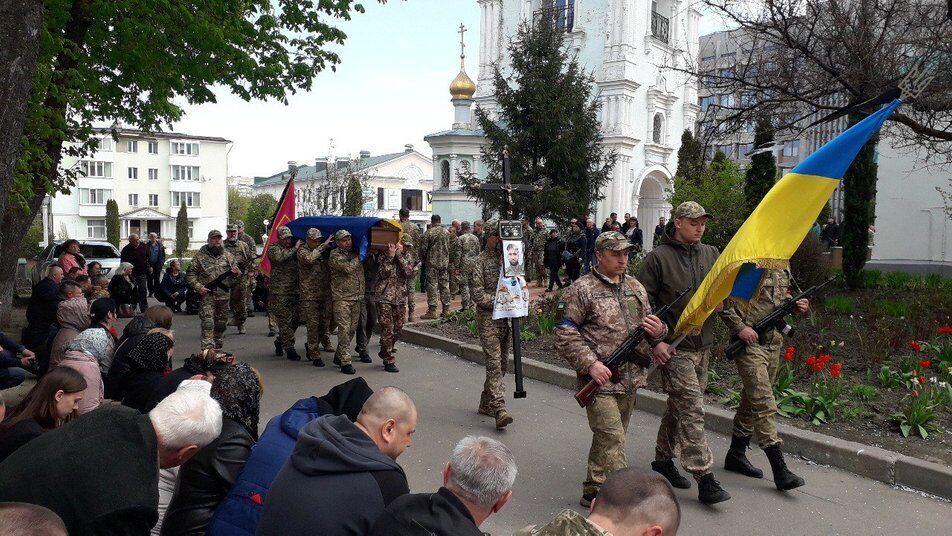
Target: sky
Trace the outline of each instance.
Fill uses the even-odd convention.
[[[354,13],[351,21],[340,22],[339,27],[348,35],[344,45],[336,49],[342,59],[336,71],[326,70],[317,76],[310,91],[290,95],[287,105],[274,101],[244,101],[224,89],[215,90],[217,102],[195,106],[184,105],[185,116],[172,127],[174,131],[194,135],[221,136],[234,142],[229,157],[229,175],[256,176],[270,175],[286,169],[288,160],[310,165],[316,157],[328,156],[333,138],[333,155],[355,155],[366,149],[375,155],[404,151],[404,144],[413,144],[417,151],[429,156],[432,152],[422,138],[428,134],[451,128],[453,115],[448,86],[459,70],[459,24],[465,24],[466,72],[473,80],[477,80],[480,11],[476,0],[390,0],[385,4],[364,0],[366,14]],[[724,28],[723,23],[706,15],[701,24],[701,35]]]

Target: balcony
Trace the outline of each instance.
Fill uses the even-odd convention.
[[[653,11],[651,18],[651,36],[660,41],[666,44],[669,44],[670,34],[670,20],[656,12]]]
[[[544,19],[553,21],[555,28],[561,31],[568,33],[572,32],[574,27],[574,1],[569,1],[565,2],[556,2],[556,4],[564,4],[540,9],[534,12],[534,20],[538,22]]]

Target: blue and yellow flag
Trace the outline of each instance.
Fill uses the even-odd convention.
[[[729,297],[741,300],[749,300],[757,289],[764,268],[785,268],[789,266],[789,259],[799,246],[845,173],[863,146],[880,128],[902,102],[897,99],[841,134],[810,155],[776,183],[733,237],[699,287],[681,315],[675,330],[677,335],[699,331],[707,318],[722,301]]]

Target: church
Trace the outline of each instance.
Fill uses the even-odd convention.
[[[685,129],[693,129],[699,113],[697,84],[676,69],[686,67],[691,58],[697,58],[700,13],[685,0],[476,0],[481,11],[480,24],[479,71],[475,83],[462,68],[449,87],[454,114],[451,128],[424,137],[433,152],[434,173],[433,210],[445,220],[480,218],[480,208],[460,190],[456,171],[467,170],[481,177],[481,150],[484,140],[472,109],[477,105],[492,114],[495,106],[492,83],[493,69],[497,64],[505,74],[508,67],[507,45],[522,23],[552,16],[566,33],[565,41],[584,69],[595,74],[596,94],[601,102],[600,120],[604,146],[619,153],[611,181],[595,211],[598,225],[612,212],[636,214],[642,227],[650,229],[661,215],[667,217],[671,208],[665,199],[673,184],[680,138]]]

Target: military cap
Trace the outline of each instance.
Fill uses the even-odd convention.
[[[277,231],[277,235],[279,239],[291,238],[293,235],[290,229],[286,226],[280,226]]]
[[[208,232],[208,238],[219,237],[223,237],[222,233],[218,230],[214,229]]]
[[[352,236],[350,232],[344,229],[341,229],[336,232],[334,236],[335,240],[340,240],[344,238],[350,237]]]
[[[245,227],[244,226],[244,224],[242,220],[237,220],[233,223],[239,228]]]
[[[622,233],[615,231],[608,231],[600,234],[595,241],[595,250],[602,250],[607,249],[615,251],[622,251],[633,248],[636,246],[630,243],[626,237]]]
[[[405,247],[413,247],[411,235],[404,233],[400,241]]]
[[[320,230],[316,228],[309,228],[307,232],[307,239],[312,240],[320,240],[322,237]]]
[[[226,227],[226,232],[237,232],[238,228],[236,224],[232,223],[233,224],[228,224]]]
[[[486,236],[498,236],[499,232],[499,220],[495,219],[490,219],[485,223],[484,232]]]
[[[673,219],[688,218],[696,218],[707,217],[713,220],[713,215],[707,212],[699,203],[692,201],[686,201],[677,206],[673,212]]]

